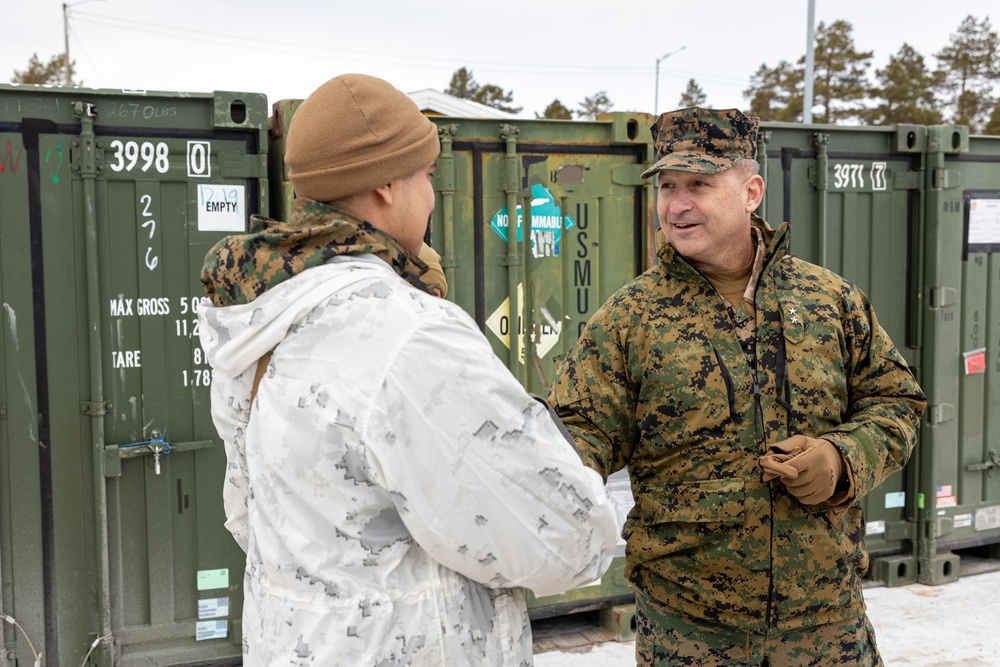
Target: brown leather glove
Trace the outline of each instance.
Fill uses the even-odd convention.
[[[813,505],[827,500],[834,495],[837,485],[844,473],[844,464],[839,450],[830,441],[798,435],[770,446],[771,452],[759,458],[759,464],[763,472],[763,481],[767,482],[778,477],[791,494],[804,504]]]
[[[440,261],[440,255],[432,248],[424,242],[418,256],[428,267],[419,277],[421,281],[427,286],[430,292],[436,296],[443,298],[447,295],[447,284]]]

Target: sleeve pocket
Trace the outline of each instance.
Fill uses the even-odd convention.
[[[743,479],[727,479],[676,484],[660,483],[644,483],[639,485],[636,495],[638,520],[648,526],[664,523],[743,523],[745,519],[745,493]]]

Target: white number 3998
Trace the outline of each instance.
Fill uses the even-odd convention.
[[[132,171],[142,161],[140,168],[144,173],[154,166],[159,173],[166,173],[169,168],[169,149],[166,143],[162,142],[154,144],[150,142],[139,143],[132,141],[124,143],[119,140],[113,140],[110,145],[114,152],[113,159],[115,160],[109,167],[114,171]]]

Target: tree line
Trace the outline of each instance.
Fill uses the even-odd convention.
[[[870,74],[873,51],[861,51],[854,44],[852,24],[843,20],[818,24],[814,54],[813,117],[814,123],[871,125],[952,123],[968,126],[973,133],[1000,134],[1000,98],[995,91],[1000,83],[1000,42],[987,17],[981,20],[969,15],[950,36],[950,43],[933,55],[937,63],[934,70],[913,47],[905,42],[884,67]],[[743,94],[748,103],[745,111],[766,121],[800,122],[804,116],[805,55],[794,64],[784,59],[773,66],[761,64]],[[504,91],[494,84],[477,85],[468,69],[462,68],[456,71],[446,92],[516,114],[522,109],[512,106],[513,91]],[[573,112],[557,98],[536,118],[589,119],[614,107],[604,90],[583,100]],[[704,105],[708,96],[692,77],[678,100],[678,108]]]
[[[947,45],[935,54],[936,68],[932,69],[923,56],[906,42],[871,79],[869,73],[873,51],[860,51],[854,44],[851,24],[843,20],[817,26],[814,58],[814,122],[877,125],[906,123],[931,124],[946,122],[968,126],[973,133],[1000,134],[1000,98],[996,93],[1000,78],[1000,40],[987,18],[979,20],[970,15],[963,20]],[[804,55],[794,65],[784,59],[772,67],[762,64],[752,77],[744,95],[749,102],[749,112],[765,120],[797,122],[802,119],[804,100]]]
[[[854,43],[852,24],[843,20],[818,24],[814,51],[813,118],[814,123],[870,125],[951,123],[968,126],[973,133],[1000,134],[1000,39],[987,18],[978,19],[970,15],[963,20],[947,45],[933,55],[937,66],[931,69],[923,55],[905,42],[883,68],[870,72],[874,51],[860,51]],[[764,63],[756,70],[743,94],[749,105],[743,110],[766,121],[799,122],[803,119],[805,64],[804,54],[794,63],[783,59],[773,66]],[[524,107],[513,106],[514,92],[493,83],[479,84],[469,69],[462,67],[454,72],[445,93],[517,115]],[[67,83],[75,85],[75,62],[70,62],[68,82],[64,55],[54,56],[47,64],[40,61],[35,53],[24,71],[15,71],[12,81],[24,83]],[[615,106],[604,89],[584,98],[573,111],[556,98],[536,118],[591,120]],[[676,105],[680,108],[707,104],[707,96],[694,78],[690,78]]]

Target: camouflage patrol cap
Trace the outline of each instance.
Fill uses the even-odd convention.
[[[697,107],[691,107],[661,114],[651,129],[657,161],[640,176],[645,179],[663,170],[674,170],[701,173],[714,173],[727,170],[743,158],[756,159],[756,144],[759,119],[746,116],[737,109],[716,110]]]

